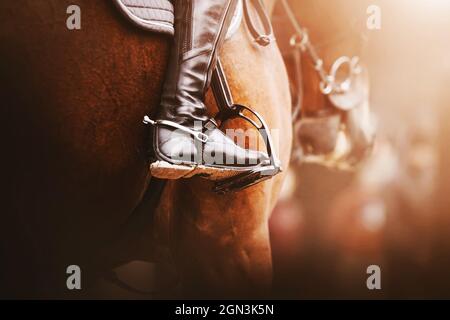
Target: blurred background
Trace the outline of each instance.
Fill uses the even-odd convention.
[[[378,121],[377,142],[373,153],[355,172],[344,172],[312,164],[293,163],[280,201],[272,216],[270,223],[275,275],[274,279],[275,295],[279,298],[450,298],[450,168],[450,92],[448,85],[450,78],[450,0],[389,0],[369,2],[382,8],[382,29],[370,31],[367,47],[362,58],[369,67],[371,82],[371,108]],[[369,291],[366,286],[367,267],[371,265],[380,265],[382,290]]]

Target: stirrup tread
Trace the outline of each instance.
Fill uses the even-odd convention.
[[[150,165],[151,175],[156,178],[169,180],[188,179],[197,176],[213,181],[217,181],[234,177],[246,172],[250,172],[257,167],[243,167],[242,169],[236,168],[217,168],[204,165],[197,165],[193,166],[173,164],[165,161],[157,160]]]

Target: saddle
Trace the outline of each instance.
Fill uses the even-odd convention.
[[[215,119],[219,124],[231,119],[240,118],[249,122],[259,131],[263,138],[270,160],[270,165],[259,167],[252,170],[236,170],[208,168],[200,165],[193,167],[170,164],[164,161],[154,161],[150,166],[151,175],[155,178],[173,180],[200,176],[215,181],[214,191],[221,194],[231,191],[241,190],[273,177],[282,171],[280,163],[275,153],[272,138],[268,126],[262,117],[256,112],[245,106],[236,104],[233,100],[226,76],[219,58],[215,69],[213,73],[211,86],[219,108],[219,112]],[[128,20],[136,26],[146,31],[164,34],[174,36],[174,7],[171,1],[167,0],[114,0],[117,7]],[[250,33],[256,43],[262,46],[268,46],[273,40],[270,18],[266,15],[264,8],[259,0],[240,0],[227,34],[227,38],[231,37],[238,29],[244,17]],[[261,34],[258,29],[249,12],[251,3],[252,4],[264,29]],[[144,124],[153,124],[149,117],[144,117]]]
[[[114,0],[114,2],[122,13],[134,24],[139,27],[151,32],[167,34],[173,36],[174,34],[174,7],[170,0]]]

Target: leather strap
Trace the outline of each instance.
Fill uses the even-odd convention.
[[[244,13],[248,28],[250,33],[254,39],[256,43],[262,46],[267,46],[274,40],[272,24],[263,4],[262,4],[261,0],[243,0],[244,6]],[[253,20],[250,11],[250,3],[254,7],[257,13],[258,17],[262,24],[264,29],[263,33],[260,32],[256,26],[256,24]]]

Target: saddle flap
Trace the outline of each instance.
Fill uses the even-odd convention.
[[[171,1],[167,0],[113,0],[121,12],[135,25],[145,30],[160,33],[168,34],[174,36],[174,7]]]

